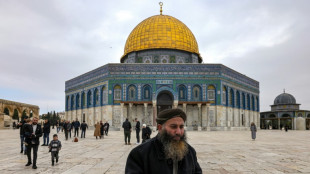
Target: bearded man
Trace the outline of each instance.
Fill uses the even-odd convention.
[[[156,120],[157,122],[157,127],[159,132],[157,136],[133,149],[128,156],[125,169],[125,174],[141,174],[145,173],[150,174],[182,174],[193,173],[198,174],[202,173],[202,171],[196,157],[196,152],[193,147],[188,144],[186,140],[186,134],[184,128],[184,123],[186,120],[186,114],[182,110],[178,109],[171,109],[160,112]]]

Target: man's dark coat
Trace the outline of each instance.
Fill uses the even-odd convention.
[[[172,174],[173,170],[173,161],[170,159],[165,159],[163,147],[162,143],[158,139],[158,135],[150,140],[138,146],[131,151],[127,159],[125,171],[126,174],[146,174],[144,173],[151,174]],[[194,149],[188,143],[188,151],[187,155],[183,159],[183,160],[178,162],[178,174],[201,174],[202,171],[198,162],[197,161],[196,153]]]

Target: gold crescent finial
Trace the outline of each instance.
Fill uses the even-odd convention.
[[[160,8],[160,15],[162,15],[162,10],[163,2],[159,2]]]

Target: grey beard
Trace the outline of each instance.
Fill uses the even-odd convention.
[[[186,142],[186,133],[184,130],[184,135],[180,137],[180,140],[178,141],[174,140],[172,136],[168,134],[166,130],[163,130],[158,136],[161,143],[162,143],[164,148],[165,158],[168,159],[170,158],[175,161],[180,161],[184,158],[188,151],[188,146]]]

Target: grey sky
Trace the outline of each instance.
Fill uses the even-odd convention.
[[[0,85],[0,98],[38,105],[41,109],[41,114],[50,110],[63,111],[65,107],[65,81],[108,63],[119,63],[127,37],[137,24],[148,17],[159,14],[159,8],[158,1],[133,0],[129,1],[101,1],[64,0],[46,1],[37,0],[27,1],[20,0],[10,1],[0,0]],[[309,49],[310,41],[309,31],[310,27],[310,1],[304,0],[240,0],[236,1],[226,0],[171,0],[164,2],[163,13],[177,18],[189,27],[197,39],[200,51],[205,63],[221,63],[260,82],[261,111],[269,110],[274,98],[282,92],[284,87],[288,93],[295,96],[302,109],[310,109],[310,92],[306,89],[310,85],[308,68],[310,64],[309,59],[310,53]]]

